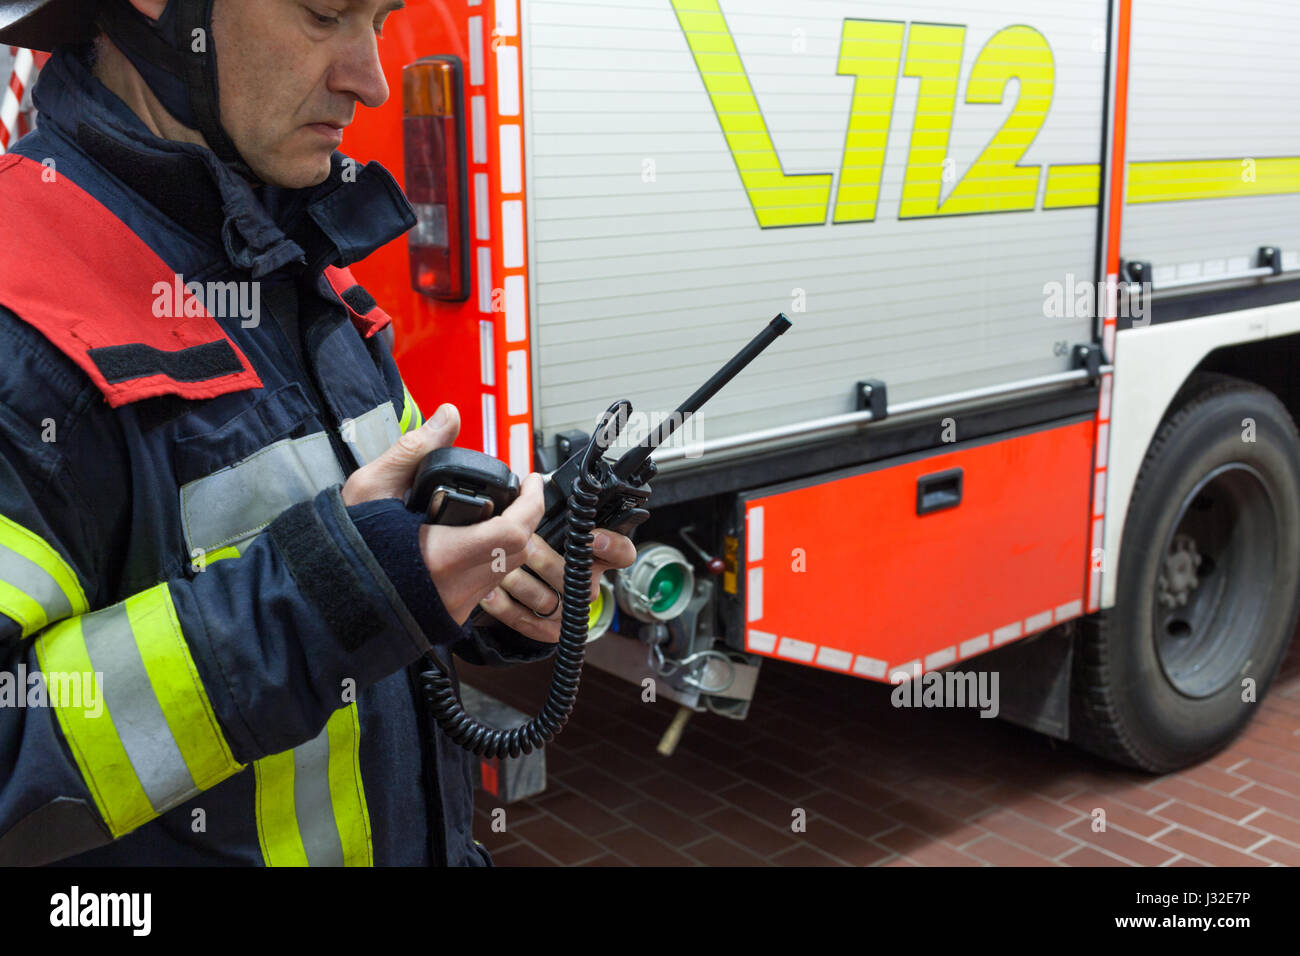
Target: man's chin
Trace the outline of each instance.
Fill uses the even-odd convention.
[[[290,161],[284,161],[268,164],[263,168],[254,167],[253,171],[263,183],[287,189],[304,189],[319,185],[328,179],[331,169],[331,154],[306,156]]]

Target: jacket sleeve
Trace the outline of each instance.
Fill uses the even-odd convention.
[[[149,587],[123,589],[121,561],[132,492],[129,462],[106,406],[88,383],[61,400],[58,376],[71,374],[46,355],[50,368],[33,368],[28,354],[11,373],[42,376],[41,399],[11,401],[17,389],[7,387],[0,398],[0,864],[42,863],[70,856],[121,837],[265,756],[286,751],[318,736],[330,716],[368,686],[419,658],[432,646],[364,542],[336,487],[287,510],[238,554],[213,555],[200,572],[187,564]],[[460,640],[465,632],[442,610],[445,627],[433,635],[436,642]],[[43,422],[54,426],[58,441],[42,441]]]

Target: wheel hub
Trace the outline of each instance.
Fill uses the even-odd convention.
[[[1235,680],[1251,653],[1264,608],[1269,602],[1272,571],[1280,546],[1277,514],[1269,490],[1258,472],[1246,463],[1234,462],[1218,467],[1199,481],[1182,501],[1165,544],[1152,586],[1154,635],[1157,657],[1168,681],[1183,695],[1197,699],[1215,694]]]
[[[1168,608],[1186,606],[1192,592],[1199,584],[1197,572],[1203,561],[1194,538],[1187,534],[1176,534],[1164,561],[1163,570],[1158,580],[1158,599],[1161,605]]]

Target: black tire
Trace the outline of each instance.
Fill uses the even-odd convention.
[[[1081,620],[1072,675],[1071,740],[1080,746],[1119,763],[1154,772],[1168,772],[1200,761],[1227,745],[1249,720],[1277,672],[1300,613],[1300,436],[1288,411],[1272,393],[1252,383],[1217,373],[1197,373],[1188,380],[1159,426],[1136,479],[1122,539],[1115,606]],[[1254,442],[1244,440],[1244,418],[1255,421]],[[1248,677],[1254,681],[1254,702],[1244,701]]]

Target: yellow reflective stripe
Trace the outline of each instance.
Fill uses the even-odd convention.
[[[48,622],[45,608],[37,601],[24,592],[5,581],[0,580],[0,612],[12,619],[20,625],[22,636],[27,637],[45,627]]]
[[[59,701],[54,704],[55,714],[76,763],[101,815],[114,838],[124,835],[156,815],[134,770],[118,735],[108,703],[104,700],[100,715],[92,718],[84,707],[70,707]],[[84,639],[81,618],[74,618],[56,625],[36,640],[35,647],[38,662],[44,674],[56,673],[90,675],[94,673]]]
[[[114,838],[121,836],[242,769],[229,750],[180,628],[168,588],[165,582],[109,608],[58,623],[36,640],[37,659],[49,685],[65,684],[71,676],[97,687],[95,711],[79,700],[51,699],[58,720],[81,774]]]
[[[198,790],[206,789],[244,768],[234,758],[224,737],[179,624],[168,587],[165,583],[127,599],[125,606],[140,654],[167,724]]]
[[[353,703],[333,714],[327,724],[329,739],[329,788],[343,853],[345,866],[373,866],[372,845],[369,818],[359,764],[360,727],[356,704]]]
[[[308,866],[312,857],[303,838],[304,826],[316,836],[314,859],[338,860],[337,851],[341,849],[344,866],[373,866],[372,834],[359,763],[360,726],[357,705],[352,703],[331,715],[324,732],[325,747],[320,747],[320,738],[293,750],[265,757],[254,763],[256,788],[255,809],[259,843],[266,866]],[[326,787],[339,844],[332,851],[318,839],[329,828],[298,820],[300,797],[314,792],[317,787]],[[327,751],[327,759],[318,760]]]
[[[307,855],[297,826],[294,798],[294,753],[290,750],[254,761],[256,790],[255,809],[258,838],[265,866],[284,866],[307,867]]]
[[[1133,162],[1129,164],[1127,198],[1128,204],[1300,193],[1300,157],[1249,158],[1234,159]]]
[[[1095,206],[1099,204],[1101,175],[1100,164],[1054,165],[1049,167],[1043,209]]]
[[[240,557],[240,552],[236,546],[227,546],[218,549],[206,555],[204,561],[208,564],[225,559]]]
[[[54,579],[67,598],[75,614],[85,613],[89,606],[77,576],[57,551],[39,536],[8,518],[0,514],[0,544],[27,558],[40,567]]]
[[[401,434],[405,434],[409,430],[421,427],[424,419],[408,388],[403,383],[404,395],[404,404],[399,426]]]
[[[87,600],[76,574],[57,551],[38,535],[4,515],[0,515],[0,611],[20,624],[24,638],[54,621],[84,613],[88,610]]]

